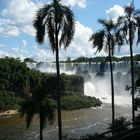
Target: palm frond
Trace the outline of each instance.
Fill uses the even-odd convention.
[[[124,23],[125,19],[125,17],[123,16],[119,16],[117,20],[116,26],[118,27],[119,26]]]
[[[120,46],[122,46],[124,43],[124,37],[120,30],[119,30],[117,31],[116,31],[115,35],[115,39],[118,46],[118,52],[120,49],[119,45]]]
[[[27,99],[29,100],[24,100],[26,101],[22,102],[20,110],[21,114],[21,118],[22,117],[26,114],[26,119],[27,129],[29,127],[31,122],[34,115],[37,111],[35,110],[37,109],[35,104],[31,99]]]
[[[30,110],[27,114],[26,112],[26,125],[28,129],[32,121],[32,119],[34,116],[35,115],[34,110]]]
[[[97,32],[92,34],[92,35],[89,40],[90,41],[92,41],[92,45],[94,49],[95,47],[97,49],[96,53],[101,51],[103,47],[104,39],[105,34],[104,30]]]
[[[132,16],[130,15],[133,14],[135,10],[133,1],[132,3],[131,3],[125,7],[125,12],[128,16],[128,17]]]
[[[44,42],[45,32],[45,27],[48,27],[46,28],[48,35],[49,41],[51,45],[53,52],[55,51],[56,43],[56,29],[57,31],[60,39],[59,42],[59,46],[61,47],[63,43],[65,49],[66,48],[67,48],[71,42],[71,41],[73,38],[74,33],[75,29],[75,23],[74,16],[72,12],[68,7],[61,5],[60,0],[53,0],[53,3],[50,5],[46,5],[42,8],[40,8],[37,12],[36,17],[33,24],[36,30],[36,41],[40,44],[42,44]]]
[[[108,30],[106,31],[112,31],[110,30],[114,29],[115,25],[116,26],[114,22],[113,21],[113,20],[99,19],[98,22],[103,25],[104,29]]]
[[[104,26],[106,25],[106,19],[98,19],[98,22]]]
[[[61,9],[62,14],[63,12],[62,20],[59,21],[63,21],[59,23],[61,27],[61,35],[59,43],[60,47],[63,43],[65,49],[66,48],[67,48],[71,42],[73,38],[75,30],[75,23],[74,16],[71,10],[65,6],[62,6]]]
[[[45,123],[46,125],[46,120],[50,123],[48,124],[52,124],[54,122],[54,118],[55,114],[54,116],[55,110],[55,106],[52,99],[50,99],[47,97],[45,97],[42,102],[43,116],[42,114],[43,128],[44,128]]]
[[[47,30],[49,41],[51,45],[51,47],[53,51],[54,52],[56,44],[55,39],[55,33],[54,35],[55,31],[55,25],[54,18],[52,17],[48,17],[46,22]]]
[[[45,5],[44,7],[39,9],[37,12],[36,16],[33,22],[33,25],[36,30],[36,41],[40,44],[42,44],[44,42],[45,32],[45,27],[44,20],[48,13],[51,7],[51,5]]]

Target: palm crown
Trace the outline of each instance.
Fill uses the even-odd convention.
[[[123,37],[120,33],[120,32],[115,30],[116,26],[116,24],[111,20],[100,19],[97,21],[103,25],[103,29],[95,33],[94,32],[90,38],[90,41],[92,41],[92,44],[93,48],[97,48],[97,49],[96,53],[101,51],[103,48],[104,46],[105,51],[108,51],[110,48],[112,56],[114,52],[114,50],[116,45],[118,45],[118,46],[123,44]]]
[[[127,44],[128,42],[130,43],[127,38],[127,36],[131,31],[131,36],[130,34],[129,39],[131,39],[133,45],[133,42],[136,31],[138,33],[137,36],[138,36],[137,43],[137,45],[140,41],[140,10],[135,10],[134,4],[133,2],[131,3],[125,7],[125,14],[124,16],[120,16],[118,19],[117,24],[117,28],[123,32],[123,34],[125,37]]]
[[[36,15],[36,17],[33,24],[36,30],[36,41],[40,44],[42,44],[44,42],[45,34],[45,26],[46,28],[49,40],[50,43],[53,50],[54,51],[55,51],[56,41],[56,37],[58,34],[59,38],[59,45],[61,48],[62,44],[63,44],[65,48],[68,47],[71,42],[72,39],[74,34],[74,25],[75,27],[74,21],[74,17],[72,12],[68,7],[61,5],[60,0],[53,0],[53,2],[52,4],[48,4],[39,9]],[[57,35],[55,34],[57,31]]]
[[[40,89],[36,89],[36,91],[34,91],[34,93],[31,98],[28,98],[30,99],[24,101],[21,106],[20,110],[21,114],[21,116],[24,116],[26,113],[26,118],[27,128],[29,127],[33,118],[35,114],[40,114],[41,112],[41,118],[39,115],[40,120],[42,124],[42,126],[39,126],[43,129],[47,119],[50,124],[53,123],[54,119],[54,114],[55,110],[54,109],[54,105],[52,101],[52,100],[47,97],[46,93],[42,92]]]

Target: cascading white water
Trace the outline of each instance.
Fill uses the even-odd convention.
[[[96,72],[98,72],[100,68],[100,63],[60,63],[60,72],[63,73],[70,74],[68,75],[75,74],[81,74],[83,75],[85,80],[84,87],[84,91],[85,95],[90,96],[95,96],[95,97],[100,99],[102,102],[111,103],[111,91],[109,65],[107,62],[104,67],[104,71],[105,71],[103,76],[98,76],[97,77]],[[115,104],[124,105],[131,105],[131,98],[130,91],[125,91],[126,85],[130,84],[130,80],[131,76],[129,72],[128,74],[129,68],[129,63],[127,62],[119,62],[113,64],[114,66],[114,79],[115,99]],[[56,72],[55,63],[49,63],[43,62],[45,63],[39,63],[35,65],[36,64],[32,64],[28,63],[27,66],[31,68],[34,68],[41,71],[42,72],[49,72],[54,73]]]
[[[110,73],[105,73],[107,74],[103,74],[105,75],[101,77],[94,75],[90,77],[92,78],[88,81],[85,81],[84,87],[84,91],[86,95],[91,96],[95,96],[95,97],[100,99],[102,102],[111,103],[111,90],[110,77]],[[126,91],[125,88],[126,85],[128,84],[126,80],[127,76],[127,74],[121,74],[121,78],[120,76],[118,81],[118,79],[116,79],[117,73],[114,73],[114,86],[115,98],[114,96],[115,100],[115,104],[120,105],[131,105],[131,98],[130,91]]]

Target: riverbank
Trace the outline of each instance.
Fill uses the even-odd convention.
[[[0,118],[7,118],[18,113],[18,110],[6,110],[8,111],[0,112]]]
[[[67,111],[72,110],[76,110],[88,108],[93,107],[101,106],[102,104],[102,102],[98,99],[94,97],[86,96],[80,96],[75,95],[71,96],[63,96],[61,100],[61,109]],[[17,109],[13,109],[15,110],[9,109],[5,111],[1,111],[0,114],[0,118],[8,118],[20,112],[17,111],[19,110]],[[53,100],[54,103],[56,108],[57,108],[57,105],[55,100]]]

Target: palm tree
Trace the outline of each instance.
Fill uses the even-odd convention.
[[[20,110],[22,118],[26,113],[26,120],[27,128],[29,127],[31,123],[34,116],[34,115],[38,114],[39,115],[40,123],[40,140],[43,140],[43,132],[44,126],[47,120],[48,120],[49,123],[52,124],[54,120],[55,105],[52,99],[49,99],[44,92],[43,92],[39,89],[38,89],[33,93],[32,97],[26,100],[21,104],[21,106]]]
[[[56,61],[57,79],[57,101],[58,119],[59,136],[59,140],[62,140],[62,127],[61,116],[60,97],[60,79],[59,60],[59,47],[61,47],[63,45],[65,49],[68,47],[71,42],[72,41],[75,29],[75,23],[74,16],[72,12],[68,7],[64,6],[60,3],[60,0],[52,0],[54,1],[50,4],[45,5],[37,11],[36,18],[35,16],[34,22],[34,26],[36,30],[36,41],[40,44],[42,44],[44,41],[45,35],[45,31],[47,31],[48,36],[51,47],[54,53],[55,51],[56,55]]]
[[[133,0],[130,4],[125,7],[125,14],[124,16],[120,16],[118,19],[117,24],[117,30],[119,30],[123,34],[125,38],[124,38],[127,44],[129,44],[130,50],[131,66],[131,83],[132,89],[131,87],[132,101],[132,116],[133,124],[135,123],[135,119],[134,104],[134,89],[135,91],[134,86],[134,70],[133,53],[133,48],[132,48],[133,46],[134,38],[136,34],[137,31],[138,40],[137,38],[137,45],[140,41],[140,12],[139,10],[135,10],[134,3],[134,2]]]
[[[93,48],[97,48],[97,49],[96,53],[101,51],[104,48],[108,53],[108,57],[110,65],[111,79],[111,87],[112,103],[112,125],[114,129],[114,127],[115,112],[114,109],[114,87],[113,72],[112,57],[114,53],[115,46],[118,45],[122,45],[123,41],[122,36],[118,33],[120,32],[115,32],[115,28],[116,26],[113,22],[112,20],[105,20],[99,19],[99,23],[103,25],[103,29],[95,33],[93,33],[89,40],[93,42],[92,43]]]

